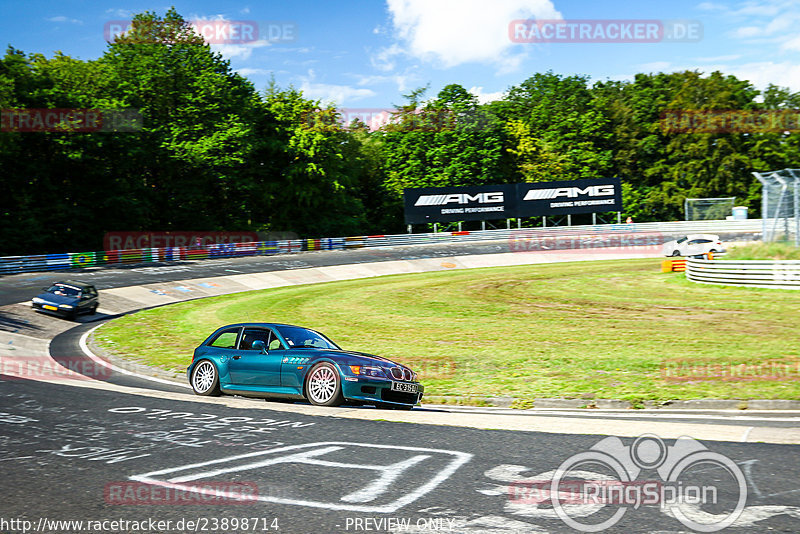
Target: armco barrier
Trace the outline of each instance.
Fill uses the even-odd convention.
[[[687,221],[613,224],[536,228],[508,229],[388,235],[354,236],[338,238],[305,239],[243,243],[214,244],[201,247],[175,247],[54,254],[28,256],[0,257],[0,275],[26,272],[62,270],[106,265],[131,264],[260,255],[285,254],[305,251],[355,249],[355,248],[465,242],[536,239],[551,236],[565,237],[572,236],[583,238],[588,237],[641,234],[658,235],[665,241],[681,235],[692,233],[711,233],[727,235],[730,240],[752,239],[762,231],[761,219],[731,221]]]
[[[787,289],[800,290],[800,261],[796,260],[710,260],[688,258],[686,266],[686,275],[689,280],[700,283],[730,285],[736,286]]]

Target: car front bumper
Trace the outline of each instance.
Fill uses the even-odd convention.
[[[342,382],[342,395],[347,399],[373,403],[398,404],[396,405],[413,406],[420,402],[424,393],[424,386],[416,382],[397,382],[395,383],[416,386],[417,392],[405,392],[392,390],[392,380],[379,378],[345,376]]]

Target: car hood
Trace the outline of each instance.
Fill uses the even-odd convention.
[[[357,364],[375,364],[392,367],[394,366],[403,366],[387,358],[362,352],[330,349],[293,349],[289,352],[296,352],[299,354],[308,353],[312,353],[320,355],[329,356],[336,360],[346,360],[348,364],[356,365]]]
[[[40,294],[35,297],[41,299],[47,303],[55,305],[75,305],[81,300],[77,297],[73,297],[61,295],[57,295],[53,293],[45,292]]]

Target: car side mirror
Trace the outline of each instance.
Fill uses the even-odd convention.
[[[258,350],[263,353],[264,352],[266,352],[266,348],[265,344],[263,340],[256,340],[252,342],[251,348],[254,350]]]

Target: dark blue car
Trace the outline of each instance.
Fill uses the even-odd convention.
[[[79,314],[96,312],[98,305],[98,293],[93,285],[81,282],[67,280],[55,283],[32,299],[31,305],[35,310],[51,312],[65,316],[73,321]]]
[[[221,327],[208,337],[194,352],[193,360],[187,371],[187,377],[197,395],[217,395],[221,393],[255,397],[294,399],[306,399],[314,405],[334,406],[347,402],[355,404],[370,404],[387,408],[410,409],[421,400],[424,389],[411,369],[383,357],[343,350],[323,334],[306,328],[291,325],[270,323],[241,323]]]

